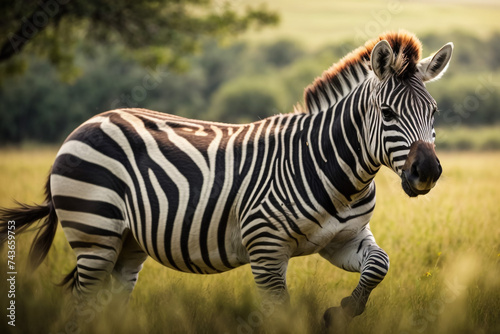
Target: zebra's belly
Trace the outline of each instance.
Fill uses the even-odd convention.
[[[136,238],[145,252],[158,262],[172,269],[184,272],[202,274],[213,274],[227,271],[245,264],[249,262],[248,254],[245,248],[242,244],[240,230],[235,221],[223,222],[219,224],[211,224],[206,232],[200,228],[202,222],[192,221],[190,225],[190,233],[184,233],[187,227],[185,223],[179,229],[173,222],[159,223],[156,235],[151,234],[145,239]],[[219,237],[219,231],[221,224],[225,224],[224,237]],[[170,229],[172,233],[164,233]],[[165,235],[171,236],[165,239]]]
[[[318,227],[308,233],[306,238],[297,246],[292,256],[301,256],[318,253],[327,245],[331,243],[335,243],[341,245],[355,238],[368,224],[372,216],[372,212],[369,212],[364,215],[358,216],[345,222],[341,222],[333,217],[329,217],[322,225],[322,227]]]

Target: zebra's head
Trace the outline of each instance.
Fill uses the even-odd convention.
[[[425,83],[431,81],[439,79],[446,70],[452,55],[453,44],[449,43],[444,46],[432,56],[424,59],[420,59],[421,46],[418,40],[412,39],[406,44],[398,44],[393,41],[381,40],[372,49],[370,63],[373,74],[373,87],[369,113],[370,125],[370,146],[380,162],[395,171],[401,177],[403,190],[411,197],[426,194],[434,187],[442,172],[442,168],[434,150],[435,131],[433,126],[434,116],[437,106],[435,101],[426,89]]]

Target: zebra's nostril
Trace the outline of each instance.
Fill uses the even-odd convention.
[[[418,179],[420,175],[418,169],[417,165],[415,162],[411,167],[411,177],[417,179]]]

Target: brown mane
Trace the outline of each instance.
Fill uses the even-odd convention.
[[[421,57],[421,43],[414,34],[402,30],[398,32],[388,32],[381,35],[377,38],[366,42],[365,45],[358,48],[351,52],[324,72],[321,77],[316,78],[313,83],[306,88],[304,92],[304,109],[299,107],[299,112],[312,113],[318,112],[326,107],[332,106],[344,96],[348,94],[353,88],[366,79],[371,71],[370,60],[371,53],[375,45],[382,40],[386,40],[391,46],[395,55],[392,67],[395,74],[401,77],[408,77],[414,74],[417,69],[417,64]]]

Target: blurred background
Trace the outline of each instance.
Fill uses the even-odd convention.
[[[500,149],[500,111],[500,21],[500,2],[495,0],[385,1],[277,0],[273,1],[213,0],[116,1],[103,4],[99,1],[51,1],[2,2],[0,28],[1,45],[0,60],[0,145],[60,144],[75,127],[95,114],[118,107],[143,107],[187,117],[226,122],[248,122],[279,113],[291,112],[295,103],[302,102],[302,90],[332,64],[350,51],[385,31],[403,28],[417,34],[423,43],[425,57],[450,40],[455,44],[453,59],[448,71],[442,80],[427,86],[438,103],[440,111],[436,119],[436,126],[445,129],[437,137],[439,149]]]
[[[350,51],[388,30],[407,29],[422,39],[424,58],[451,40],[455,46],[452,62],[443,79],[426,85],[441,109],[436,117],[437,149],[444,171],[437,185],[428,195],[410,199],[402,192],[399,177],[384,167],[377,175],[377,206],[370,226],[380,246],[390,255],[392,265],[388,275],[371,296],[365,312],[352,323],[348,333],[465,333],[500,333],[500,172],[500,0],[358,0],[346,1],[324,0],[114,0],[21,0],[0,2],[0,206],[13,206],[13,199],[26,203],[43,202],[43,186],[60,144],[75,127],[94,115],[118,107],[141,107],[198,119],[229,122],[251,122],[275,114],[292,112],[295,104],[301,102],[303,90],[316,77]],[[94,308],[86,311],[85,328],[72,328],[64,315],[66,294],[56,284],[75,266],[75,257],[60,228],[45,263],[33,275],[26,267],[33,232],[16,238],[16,293],[17,327],[8,326],[2,311],[0,333],[323,333],[322,313],[329,307],[338,305],[358,283],[359,275],[337,269],[317,255],[291,259],[287,276],[293,306],[284,313],[261,311],[249,266],[245,266],[220,275],[190,275],[166,269],[150,259],[145,264],[125,315],[108,306],[109,300],[99,300]],[[7,279],[7,248],[0,248],[0,283]],[[6,284],[0,284],[0,309],[9,303]]]

